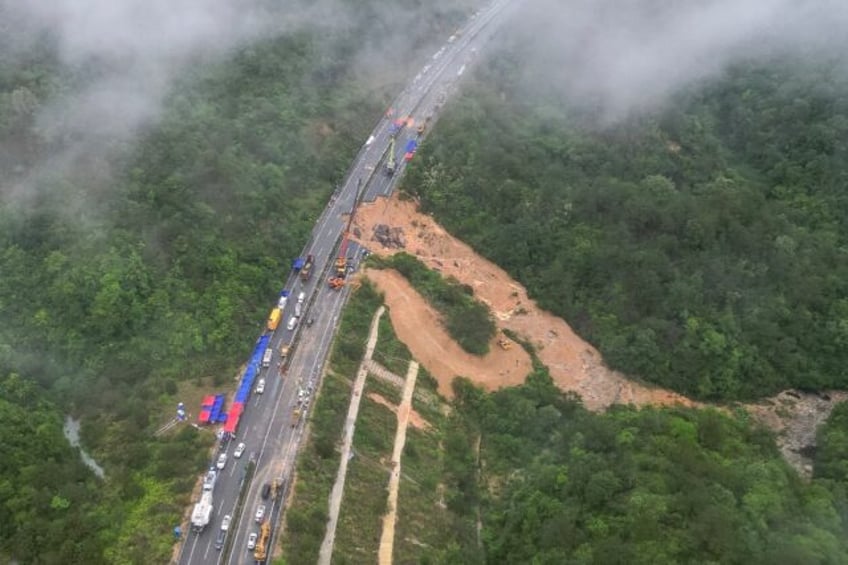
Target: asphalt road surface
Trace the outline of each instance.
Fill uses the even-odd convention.
[[[284,496],[275,499],[261,500],[262,485],[281,478],[287,491],[312,393],[316,389],[349,289],[334,290],[328,289],[327,280],[345,225],[344,215],[350,212],[358,191],[366,202],[391,193],[406,164],[403,158],[407,141],[418,137],[416,126],[428,116],[432,117],[427,127],[432,127],[442,106],[476,55],[477,49],[489,37],[511,0],[498,0],[479,12],[430,59],[395,101],[393,114],[382,117],[372,133],[373,138],[362,146],[347,175],[316,224],[303,255],[312,254],[315,259],[310,279],[304,282],[293,272],[285,286],[290,294],[279,325],[269,343],[274,352],[270,367],[261,369],[256,381],[264,377],[266,384],[264,394],[253,393],[246,405],[234,440],[221,444],[209,466],[213,465],[220,452],[228,453],[227,465],[219,474],[213,493],[214,507],[211,521],[203,532],[185,532],[178,560],[181,565],[254,563],[253,553],[246,550],[248,535],[260,528],[254,517],[258,504],[266,504],[265,519],[271,520],[272,532],[276,532]],[[394,175],[385,174],[385,161],[389,145],[391,124],[397,117],[413,116],[417,125],[399,131],[396,139],[397,167]],[[225,514],[233,517],[223,550],[215,550],[215,541]],[[304,311],[293,330],[286,329],[301,291],[305,293]],[[347,254],[357,267],[364,251],[351,241]],[[287,365],[279,366],[281,343],[293,344]],[[245,470],[249,460],[255,461],[255,471],[249,485],[245,484]],[[245,454],[238,460],[232,456],[238,442],[246,443]],[[236,511],[239,494],[246,485],[247,491],[240,511]],[[304,414],[293,424],[294,409],[298,409]],[[267,546],[273,549],[274,533]],[[310,319],[315,320],[309,328],[305,322]]]

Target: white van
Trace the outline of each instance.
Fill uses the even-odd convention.
[[[297,323],[297,317],[293,316],[291,316],[288,321],[287,325],[287,329],[292,331],[295,327]]]
[[[271,362],[273,353],[273,348],[272,350],[270,347],[265,350],[262,361],[262,367],[266,367],[265,368],[269,367]]]
[[[305,298],[305,292],[300,292],[300,293],[298,296],[298,302],[299,304],[304,302]]]

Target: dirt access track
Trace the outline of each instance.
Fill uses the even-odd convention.
[[[549,369],[553,379],[562,390],[577,392],[588,409],[601,410],[615,403],[642,405],[670,404],[695,405],[690,399],[672,392],[636,383],[605,366],[598,351],[577,335],[562,319],[540,309],[527,295],[526,289],[515,281],[501,268],[477,255],[469,246],[450,235],[430,217],[418,212],[415,203],[393,197],[360,206],[355,217],[355,226],[361,235],[360,242],[378,255],[390,255],[401,250],[383,247],[370,239],[377,224],[385,224],[391,227],[402,227],[406,244],[404,251],[415,255],[431,268],[473,287],[476,298],[488,305],[493,312],[498,327],[509,329],[534,345],[540,359]],[[531,369],[530,357],[518,346],[503,351],[493,339],[488,356],[479,357],[466,353],[452,340],[439,322],[439,316],[401,275],[393,271],[368,270],[367,275],[385,295],[392,322],[399,337],[410,349],[413,354],[439,382],[440,393],[451,396],[450,382],[459,374],[490,390],[505,386],[521,384]]]

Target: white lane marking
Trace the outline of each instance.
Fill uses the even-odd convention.
[[[191,563],[193,554],[195,550],[197,543],[198,539],[197,535],[192,536],[191,547],[186,563]],[[187,535],[192,535],[191,528],[190,526]]]
[[[256,460],[255,468],[260,470],[260,465],[265,448],[273,426],[269,424]],[[245,516],[249,520],[252,518],[249,514],[249,504],[245,504],[243,509],[242,514],[239,518],[239,525],[245,520]],[[258,483],[252,482],[245,499],[246,501],[251,499],[258,487]],[[269,422],[273,423],[276,419],[277,413],[284,402],[277,401]],[[235,551],[231,551],[229,563],[232,563],[233,557],[236,557],[238,564],[238,557]],[[239,537],[237,533],[235,542],[237,542]],[[234,542],[233,546],[235,549],[236,545]]]

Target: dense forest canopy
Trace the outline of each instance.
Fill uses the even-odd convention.
[[[129,50],[69,58],[59,30],[41,27],[15,10],[40,12],[39,6],[0,4],[0,13],[14,22],[0,40],[0,343],[0,375],[17,373],[37,409],[29,423],[16,414],[14,389],[2,388],[3,414],[14,449],[30,453],[0,466],[0,560],[13,557],[24,563],[165,563],[173,542],[172,529],[189,503],[188,494],[206,461],[210,435],[187,429],[156,440],[151,433],[172,415],[180,391],[208,376],[222,386],[242,363],[288,271],[290,261],[306,243],[313,222],[367,134],[406,79],[408,62],[420,60],[472,12],[471,2],[385,4],[382,0],[310,3],[293,19],[288,3],[218,1],[239,9],[263,8],[279,23],[252,37],[221,38],[231,51],[183,55],[190,65],[171,72],[172,82],[146,100],[151,114],[116,124],[97,123],[131,107],[114,98],[115,106],[88,107],[90,131],[81,125],[79,98],[93,85],[109,85],[117,66],[134,60],[143,71],[157,59]],[[60,435],[63,411],[83,418],[83,442],[107,471],[105,485],[96,486]],[[67,18],[55,24],[63,29],[82,20],[93,25],[124,10],[123,4],[93,20]],[[48,473],[7,463],[38,461],[42,457],[53,457]],[[102,44],[122,40],[115,29],[103,30]],[[143,3],[152,12],[168,3]],[[26,446],[36,428],[40,442]],[[92,530],[98,533],[80,541],[78,534]],[[170,37],[177,47],[189,39]]]
[[[714,79],[692,83],[652,111],[634,113],[611,123],[603,99],[569,98],[550,57],[535,65],[537,50],[529,23],[524,30],[503,32],[499,47],[464,87],[460,99],[451,104],[409,170],[406,187],[455,234],[517,277],[542,306],[562,316],[600,349],[610,366],[701,399],[722,400],[759,397],[789,386],[814,389],[848,386],[848,223],[848,63],[817,52],[738,61]]]
[[[736,563],[788,564],[841,563],[848,559],[848,510],[843,472],[805,484],[781,458],[770,435],[742,420],[730,418],[714,410],[616,408],[602,415],[588,413],[575,399],[563,395],[540,366],[524,386],[486,394],[466,381],[455,381],[459,416],[444,442],[452,452],[449,507],[472,522],[479,505],[484,549],[482,556],[474,541],[465,538],[466,554],[455,563],[623,564]],[[845,434],[844,423],[832,422],[825,435]],[[479,463],[474,449],[479,444]]]

